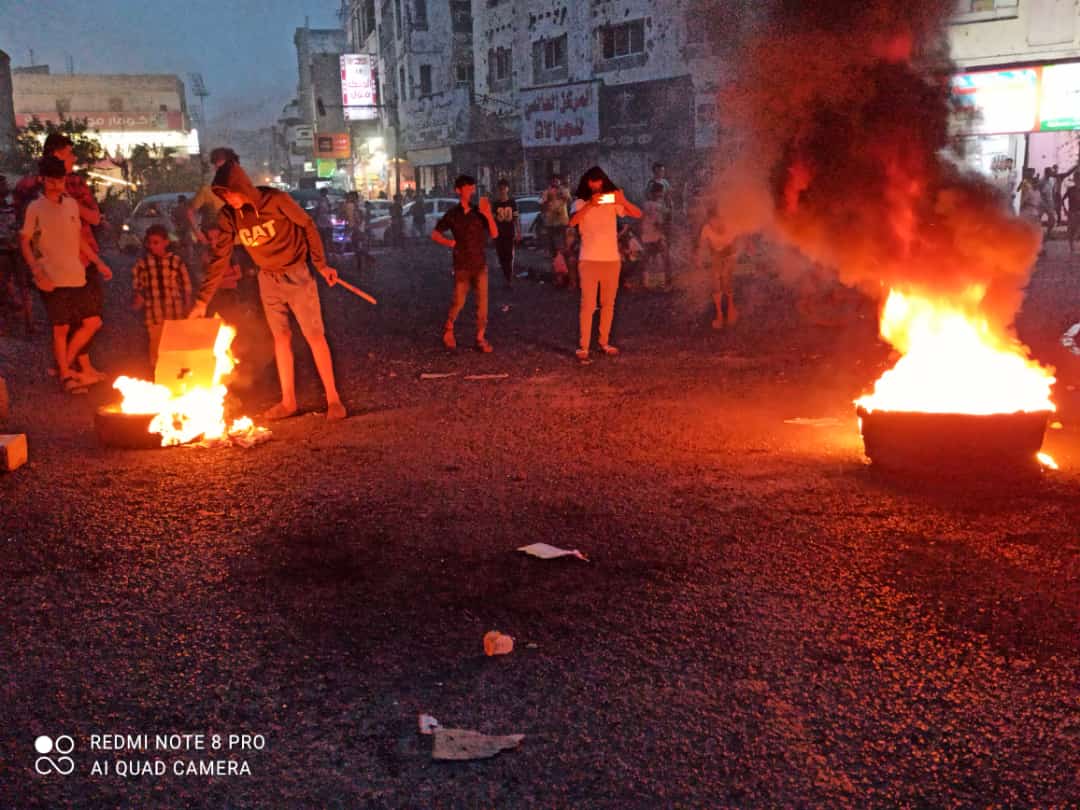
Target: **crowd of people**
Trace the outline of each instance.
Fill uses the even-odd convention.
[[[231,323],[263,322],[272,336],[281,397],[263,418],[285,418],[297,412],[290,319],[295,320],[308,344],[325,391],[329,419],[347,415],[337,387],[313,269],[332,286],[338,281],[337,261],[351,251],[364,271],[370,210],[354,192],[336,206],[324,189],[309,214],[288,192],[252,184],[232,149],[211,152],[214,174],[191,200],[180,198],[171,212],[171,228],[160,224],[148,228],[131,275],[131,305],[141,312],[148,336],[147,355],[153,365],[165,321],[217,313]],[[620,353],[612,334],[618,291],[646,280],[646,286],[670,287],[673,273],[672,243],[681,239],[685,264],[708,272],[712,282],[713,328],[726,329],[739,321],[733,277],[740,260],[756,251],[754,235],[735,232],[712,210],[694,217],[675,202],[664,164],[657,163],[637,205],[599,166],[585,171],[573,191],[555,174],[539,199],[539,232],[557,284],[579,292],[576,359],[589,364],[594,347],[607,357]],[[103,217],[92,191],[74,168],[72,141],[56,132],[46,139],[38,171],[12,188],[0,176],[0,292],[31,334],[33,330],[32,287],[39,291],[50,326],[53,369],[64,391],[78,395],[105,378],[92,362],[91,351],[103,317],[102,284],[113,277],[93,236]],[[520,211],[507,180],[499,180],[492,196],[477,193],[477,180],[462,174],[454,183],[455,204],[430,229],[423,192],[415,194],[409,216],[412,235],[424,235],[452,251],[452,291],[441,339],[448,351],[458,348],[455,324],[471,293],[476,312],[474,348],[486,354],[494,350],[488,334],[488,247],[494,247],[498,270],[509,287],[517,277],[517,252],[523,236]],[[1052,229],[1061,215],[1068,215],[1070,247],[1080,233],[1080,185],[1076,183],[1077,166],[1063,172],[1050,166],[1040,180],[1030,173],[1019,186],[1021,214]],[[389,208],[404,232],[405,209],[398,198]],[[344,224],[346,245],[334,253],[334,228]]]

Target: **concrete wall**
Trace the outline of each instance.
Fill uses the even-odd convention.
[[[58,101],[73,111],[111,111],[116,100],[120,102],[121,112],[144,113],[158,113],[163,105],[170,112],[182,112],[186,118],[187,110],[184,83],[176,75],[136,74],[125,75],[93,74],[42,74],[17,72],[12,77],[15,110],[16,114],[49,112],[56,113]]]
[[[321,54],[331,54],[338,55],[346,51],[346,35],[343,29],[321,29],[297,28],[294,35],[294,42],[297,53],[298,76],[297,95],[301,114],[308,123],[313,123],[317,116],[312,79],[312,68],[314,57]],[[335,103],[340,104],[340,96]]]
[[[1080,58],[1080,4],[1071,0],[998,0],[998,8],[991,11],[966,13],[955,16],[948,32],[952,58],[964,68]]]

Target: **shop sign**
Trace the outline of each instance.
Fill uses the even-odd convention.
[[[333,177],[338,167],[336,160],[319,158],[316,162],[318,177],[324,179]]]
[[[1080,129],[1080,63],[1048,65],[1042,68],[1042,74],[1039,116],[1039,128],[1043,131],[1072,130]]]
[[[522,109],[522,144],[528,148],[572,145],[593,143],[599,140],[599,91],[597,82],[581,82],[550,87],[521,89],[520,94]]]
[[[61,119],[80,121],[86,119],[89,130],[111,131],[183,131],[183,114],[179,111],[137,112],[91,112],[78,111],[66,112],[61,115],[54,110],[48,112],[22,113],[16,115],[16,127],[26,127],[34,117],[43,122],[49,121],[57,122]]]
[[[374,58],[368,54],[341,54],[340,65],[342,92],[342,103],[346,121],[372,120],[378,117]]]
[[[655,149],[662,145],[665,149],[689,145],[694,131],[694,91],[691,76],[683,76],[671,79],[615,85],[604,85],[601,89],[600,123],[603,143],[610,147]]]
[[[319,133],[315,136],[314,145],[314,153],[317,158],[346,159],[351,158],[351,145],[349,133]]]
[[[958,107],[960,130],[966,134],[1003,134],[1029,132],[1038,129],[1039,84],[1037,68],[1023,68],[1014,70],[973,72],[954,76],[952,82],[952,96]]]

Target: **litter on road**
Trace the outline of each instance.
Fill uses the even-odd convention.
[[[28,448],[25,434],[9,434],[0,436],[0,469],[11,472],[26,463],[28,459]]]
[[[474,381],[497,380],[505,379],[511,376],[507,373],[499,373],[495,374],[479,374],[467,375],[464,379],[468,381]]]
[[[541,542],[518,548],[517,550],[538,558],[547,560],[568,556],[575,557],[584,561],[588,561],[588,559],[583,553],[576,549],[570,550],[560,548]]]
[[[840,420],[834,417],[808,418],[801,417],[784,420],[785,424],[806,426],[818,428],[836,426],[841,424]]]
[[[485,634],[483,639],[484,651],[487,656],[506,655],[513,651],[514,644],[513,637],[494,630]]]
[[[420,373],[420,380],[435,380],[448,378],[457,376],[457,372],[450,372],[446,373]]]
[[[491,758],[504,750],[516,748],[524,740],[525,734],[517,734],[498,736],[488,735],[472,730],[448,728],[436,728],[434,734],[433,759],[459,761]]]
[[[441,727],[438,720],[432,716],[427,714],[419,714],[418,719],[419,733],[425,735],[431,735]]]

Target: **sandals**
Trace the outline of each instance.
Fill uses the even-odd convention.
[[[615,356],[619,354],[619,349],[611,344],[603,344],[598,348],[607,356]]]
[[[283,404],[278,403],[263,413],[260,418],[269,421],[275,421],[289,418],[297,414],[297,409],[288,410]]]
[[[65,392],[71,395],[86,395],[88,391],[87,385],[74,375],[69,375],[60,380]]]
[[[493,352],[493,348],[491,344],[487,342],[485,338],[478,338],[476,344],[476,351],[483,353],[489,353]]]

